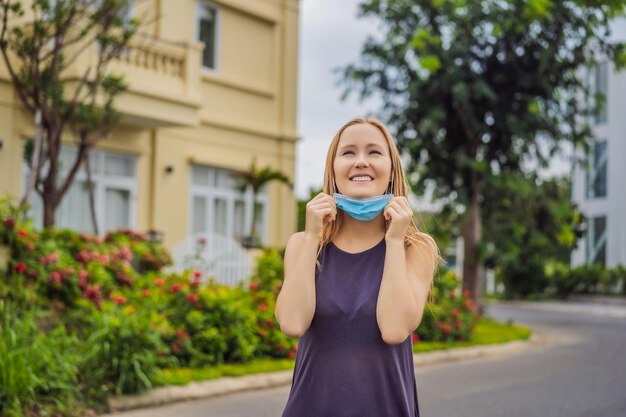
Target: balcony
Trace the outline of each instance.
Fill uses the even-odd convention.
[[[199,110],[201,106],[200,85],[200,61],[203,44],[198,42],[175,42],[144,34],[138,33],[131,41],[122,55],[108,65],[108,73],[123,75],[124,82],[128,85],[127,91],[116,99],[115,107],[122,115],[122,123],[130,126],[151,128],[158,127],[190,127],[199,125]],[[97,45],[93,44],[68,69],[68,82],[72,84],[78,81],[88,66],[95,68],[97,57]]]

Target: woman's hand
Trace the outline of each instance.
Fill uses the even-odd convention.
[[[389,200],[383,212],[386,220],[392,220],[387,230],[385,237],[386,240],[398,240],[403,242],[413,215],[413,212],[406,197],[404,196],[396,196]]]
[[[306,204],[306,214],[305,229],[304,233],[318,240],[321,239],[324,225],[336,219],[337,212],[336,203],[333,197],[322,192],[316,196]]]

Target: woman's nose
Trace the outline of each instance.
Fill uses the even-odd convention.
[[[360,166],[366,166],[369,164],[364,156],[359,156],[356,161],[355,164],[355,166],[359,167]]]

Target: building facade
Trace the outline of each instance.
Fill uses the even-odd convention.
[[[592,119],[596,139],[587,155],[583,155],[581,150],[577,150],[579,158],[584,157],[587,161],[587,166],[575,164],[572,171],[572,199],[586,217],[586,230],[571,257],[572,266],[595,263],[611,267],[626,265],[626,174],[626,120],[623,113],[626,106],[626,72],[616,72],[611,61],[600,61],[598,65],[589,71],[589,83],[593,91],[601,93],[606,98],[604,109]]]
[[[90,154],[99,232],[124,227],[145,231],[152,229],[163,232],[165,244],[170,247],[197,233],[219,233],[239,240],[251,230],[252,210],[257,210],[257,232],[263,245],[281,247],[297,226],[297,204],[293,190],[285,184],[272,181],[260,194],[253,208],[251,189],[243,193],[236,191],[233,170],[247,170],[255,157],[257,168],[267,166],[282,172],[293,181],[295,175],[296,113],[299,0],[187,0],[183,1],[149,0],[134,3],[130,13],[146,22],[124,56],[109,67],[111,71],[122,74],[130,89],[116,101],[116,107],[123,116],[121,124]],[[34,136],[33,116],[23,110],[9,80],[6,68],[0,64],[0,193],[21,197],[29,172],[22,158],[25,140]],[[83,169],[57,212],[56,225],[80,231],[92,231],[86,176]],[[65,138],[61,160],[71,161],[75,150],[70,136]],[[41,203],[36,195],[33,202],[33,218],[41,225]],[[76,65],[78,71],[93,62],[94,53],[87,52]]]

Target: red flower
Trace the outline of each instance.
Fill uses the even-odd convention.
[[[175,353],[179,351],[180,351],[181,347],[181,346],[178,342],[173,345],[172,346],[171,350],[173,350],[171,351]]]
[[[8,218],[4,220],[4,224],[7,229],[13,229],[15,225],[15,220],[12,218]]]
[[[175,283],[170,287],[170,291],[173,293],[175,293],[179,292],[182,286],[180,283]]]
[[[18,233],[18,236],[22,237],[26,237],[28,236],[28,232],[27,231],[23,229],[19,229],[17,233]]]
[[[202,277],[202,272],[198,271],[194,271],[193,273],[193,277],[196,279],[198,279]]]
[[[52,271],[54,272],[49,273],[48,278],[49,282],[55,285],[60,285],[63,280],[63,277],[61,273],[57,271]]]
[[[259,287],[259,284],[254,282],[250,282],[248,286],[249,290],[252,291],[257,291]]]
[[[284,350],[285,348],[284,344],[282,343],[278,343],[277,345],[276,343],[276,348],[279,350]]]
[[[187,297],[187,298],[190,302],[194,302],[198,301],[199,298],[197,294],[189,294]]]
[[[259,310],[263,312],[267,310],[267,305],[263,303],[262,302],[259,306]]]
[[[473,310],[475,305],[473,301],[471,299],[467,299],[465,302],[465,306],[470,310]]]
[[[199,287],[201,284],[202,283],[198,280],[194,280],[189,283],[189,285],[192,287]]]
[[[120,271],[116,273],[116,277],[119,283],[126,286],[131,287],[133,282],[131,278],[122,272]]]
[[[151,296],[150,295],[150,290],[148,289],[143,289],[142,292],[142,296],[147,297]]]
[[[267,333],[266,330],[261,328],[260,330],[259,328],[259,333],[261,337],[266,337]]]
[[[207,242],[206,238],[202,237],[200,237],[197,239],[197,243],[201,245],[203,245],[207,243]]]
[[[471,291],[469,289],[465,289],[464,291],[463,289],[463,295],[466,297],[470,297],[471,295]]]
[[[90,275],[88,271],[81,269],[79,272],[78,287],[82,289],[83,290],[87,287],[88,281]]]
[[[27,268],[26,264],[21,262],[17,263],[16,263],[14,267],[14,270],[16,274],[21,274],[25,272]]]
[[[270,330],[273,330],[274,328],[274,323],[271,319],[267,319],[266,318],[265,323]]]
[[[188,333],[183,330],[179,328],[177,328],[176,331],[178,337],[180,341],[184,341],[185,340],[189,337]]]
[[[417,334],[413,333],[412,335],[412,339],[413,343],[417,343],[420,341],[420,337]]]
[[[119,261],[129,261],[133,259],[133,255],[131,250],[127,247],[123,247],[119,249],[115,255],[115,259]]]
[[[127,301],[127,299],[123,296],[112,296],[111,298],[113,302],[119,305],[122,305],[126,303]]]
[[[85,263],[89,262],[92,258],[92,253],[85,249],[82,249],[76,256],[76,258],[78,262]]]
[[[163,286],[164,284],[164,280],[162,278],[158,278],[154,280],[154,284],[159,287]]]
[[[100,286],[96,284],[97,285],[87,285],[83,293],[85,297],[93,303],[98,307],[100,306],[102,299],[102,295],[100,290]]]
[[[457,318],[459,315],[459,311],[455,309],[456,310],[452,310],[451,314],[453,318]]]
[[[462,325],[462,324],[459,320],[455,320],[454,325],[457,329],[461,329]]]
[[[452,329],[451,329],[450,325],[446,324],[443,324],[441,328],[445,335],[451,333]]]

